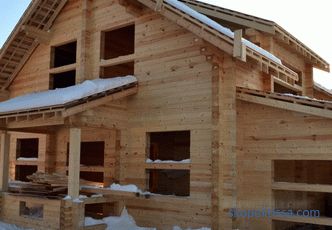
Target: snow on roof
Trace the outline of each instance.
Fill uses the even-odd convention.
[[[332,90],[327,88],[324,86],[316,82],[314,82],[314,86],[315,86],[319,88],[327,93],[332,94]]]
[[[189,15],[194,18],[207,25],[213,28],[223,34],[233,39],[234,39],[234,34],[230,29],[225,27],[221,25],[215,21],[200,13],[181,2],[177,0],[165,0],[165,2]],[[242,39],[243,44],[244,44],[248,47],[256,51],[267,58],[279,64],[282,64],[281,60],[269,52],[256,45],[249,41],[245,39]]]
[[[103,79],[87,80],[80,84],[64,88],[34,93],[29,94],[22,96],[16,97],[0,103],[0,113],[6,113],[13,112],[21,110],[27,110],[37,108],[56,106],[63,105],[69,102],[77,100],[99,93],[136,82],[137,82],[136,77],[132,76],[126,76],[124,77],[119,77],[107,79]]]

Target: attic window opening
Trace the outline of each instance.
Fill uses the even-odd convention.
[[[115,29],[108,31],[103,31],[101,35],[101,56],[100,58],[105,60],[114,58],[127,55],[134,54],[135,50],[135,25],[133,24],[131,25],[130,25]]]
[[[134,75],[134,62],[130,62],[126,63],[112,66],[105,67],[101,67],[100,72],[100,78],[110,78],[117,77],[121,76]]]
[[[75,41],[76,42],[71,42],[63,45],[51,47],[51,68],[55,68],[67,65],[76,63],[76,56],[77,46],[77,42]]]
[[[16,146],[16,157],[17,159],[22,158],[38,158],[39,146],[39,139],[37,138],[24,138],[20,139],[17,139]]]
[[[53,74],[50,75],[50,89],[64,88],[75,85],[76,81],[76,71],[74,70],[70,71],[64,72],[63,73]]]
[[[32,175],[33,173],[37,172],[38,168],[37,166],[27,165],[16,165],[15,168],[15,180],[20,181],[28,182],[29,181],[27,177],[28,176]]]

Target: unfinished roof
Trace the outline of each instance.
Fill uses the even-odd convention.
[[[49,34],[49,30],[60,11],[68,0],[33,0],[19,21],[0,51],[0,88],[2,89],[7,88],[10,83],[21,69],[39,43],[47,42]]]
[[[319,100],[297,95],[277,93],[267,92],[256,90],[239,87],[237,87],[237,99],[245,101],[264,105],[282,109],[304,113],[313,115],[321,117],[332,118],[332,102],[330,101]]]
[[[332,91],[329,89],[328,89],[316,82],[314,82],[314,89],[323,93],[331,97],[332,99]]]
[[[16,97],[0,103],[0,117],[1,127],[12,121],[23,121],[31,119],[36,119],[36,116],[41,116],[45,118],[56,116],[64,118],[104,104],[113,100],[125,97],[137,93],[137,79],[133,76],[127,76],[108,79],[103,79],[89,80],[77,85],[72,86],[65,88],[28,94],[23,96]]]
[[[216,22],[191,8],[177,0],[166,0],[162,1],[156,0],[136,0],[153,10],[157,11],[168,19],[188,30],[199,37],[203,39],[227,53],[231,55],[233,54],[234,40],[234,36],[233,32]],[[247,56],[255,60],[260,64],[262,71],[272,74],[278,78],[282,79],[286,79],[287,82],[294,82],[298,80],[298,74],[282,64],[279,59],[267,51],[244,39],[242,41],[245,46]]]
[[[3,90],[8,87],[21,69],[39,43],[47,41],[49,37],[49,31],[55,19],[65,4],[67,0],[57,0],[53,1],[47,0],[35,0],[30,5],[15,28],[3,47],[0,54],[0,88]],[[199,13],[182,3],[176,0],[165,0],[162,8],[167,10],[161,10],[160,13],[176,23],[184,27],[205,40],[225,51],[232,54],[234,42],[234,35],[230,30],[225,33],[227,28],[220,30],[221,25]],[[246,40],[242,40],[246,47],[247,55],[260,63],[263,70],[280,77],[285,76],[288,82],[292,82],[298,80],[298,75],[293,71],[282,64],[278,58],[261,48]],[[154,10],[157,9],[158,1],[154,0],[137,0],[137,1]]]
[[[273,35],[277,39],[290,46],[293,47],[296,52],[306,58],[307,61],[313,64],[314,67],[329,72],[329,63],[322,58],[317,54],[275,22],[267,20],[261,18],[246,14],[224,8],[195,0],[178,0],[183,2],[192,8],[210,17],[220,19],[220,20],[239,25],[244,28],[251,28]]]

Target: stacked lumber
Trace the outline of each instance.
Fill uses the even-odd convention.
[[[47,196],[57,196],[62,197],[67,194],[68,180],[68,176],[62,174],[56,173],[50,174],[39,172],[37,172],[27,177],[31,182],[13,181],[9,182],[9,192],[27,194]],[[81,185],[97,186],[101,186],[103,184],[88,181],[84,180],[80,180]]]

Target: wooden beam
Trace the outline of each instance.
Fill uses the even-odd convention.
[[[111,101],[119,99],[126,97],[130,95],[136,94],[138,90],[138,87],[136,86],[113,94],[111,94],[102,98],[73,107],[70,108],[63,111],[62,116],[64,117],[68,117],[87,110],[106,104]]]
[[[155,11],[161,11],[163,7],[163,2],[165,1],[161,0],[156,0],[157,3],[156,4]]]
[[[116,58],[105,60],[100,60],[100,67],[105,67],[117,65],[130,62],[135,61],[136,56],[135,54],[131,54],[129,55],[121,56]]]
[[[49,42],[51,37],[51,33],[47,31],[41,30],[35,27],[30,26],[26,25],[23,25],[21,28],[25,33],[27,35],[30,37],[34,38],[38,40],[38,42],[46,44],[50,43]]]
[[[282,109],[298,112],[312,115],[320,117],[332,118],[332,111],[324,109],[318,108],[313,107],[305,105],[297,104],[290,102],[282,101],[275,99],[261,97],[247,94],[238,93],[237,95],[237,99],[248,102],[255,103],[272,107]]]
[[[314,184],[299,183],[281,182],[273,182],[272,187],[273,190],[295,191],[316,192],[329,193],[332,193],[332,185]]]
[[[0,154],[0,190],[1,192],[5,192],[8,190],[9,164],[9,153],[10,137],[8,133],[6,132],[2,132],[4,133],[1,133]]]
[[[49,72],[51,74],[56,74],[65,72],[75,70],[77,65],[75,64],[77,63],[72,63],[74,64],[71,64],[55,68],[50,69]]]
[[[271,218],[274,220],[285,221],[299,223],[306,223],[311,224],[328,226],[332,226],[332,218],[326,217],[308,217],[292,215],[293,216],[275,216]]]
[[[233,53],[233,57],[238,58],[240,60],[245,62],[246,60],[246,48],[244,43],[243,45],[242,38],[242,30],[236,30],[234,33],[234,40]]]
[[[80,157],[81,149],[80,151],[81,141],[81,129],[79,128],[70,128],[69,131],[69,138],[70,136],[69,145],[69,159],[68,180],[68,195],[72,197],[73,198],[77,198],[79,197],[80,181]]]

